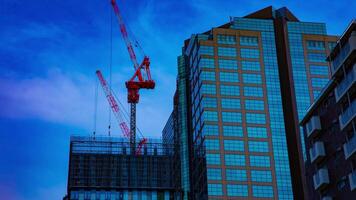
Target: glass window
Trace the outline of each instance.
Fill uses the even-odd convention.
[[[266,124],[266,119],[265,114],[251,113],[246,113],[246,119],[247,123],[260,124]]]
[[[220,89],[221,95],[237,96],[241,95],[240,94],[239,86],[227,85],[220,85]]]
[[[220,81],[223,82],[238,82],[238,73],[234,72],[220,72]]]
[[[270,157],[268,156],[250,156],[250,165],[254,167],[270,167]]]
[[[319,96],[321,91],[319,90],[313,90],[313,95],[314,99],[317,99]]]
[[[238,69],[237,61],[235,60],[219,59],[218,62],[219,64],[219,68],[222,69]]]
[[[267,129],[264,127],[247,127],[247,131],[248,137],[259,138],[267,138]]]
[[[246,170],[232,169],[226,169],[226,180],[231,181],[247,181],[247,177]]]
[[[328,42],[328,46],[329,50],[334,50],[332,49],[336,46],[336,42]]]
[[[201,80],[206,81],[215,81],[215,72],[207,71],[202,71],[200,75]]]
[[[241,113],[237,112],[222,112],[222,121],[225,122],[241,122]]]
[[[241,57],[244,58],[259,58],[259,50],[257,49],[247,49],[241,48]]]
[[[215,68],[215,64],[214,59],[208,58],[201,58],[199,62],[199,66],[202,68]]]
[[[216,125],[204,125],[203,132],[205,135],[218,135],[219,133],[218,126]]]
[[[203,112],[204,120],[209,121],[218,121],[218,115],[216,111],[205,111]]]
[[[236,55],[236,48],[224,47],[218,47],[218,56],[227,56],[236,57],[237,53]]]
[[[214,55],[214,47],[212,46],[202,46],[201,44],[199,51],[200,54],[209,55]]]
[[[241,137],[243,136],[243,132],[242,127],[238,126],[229,126],[225,125],[227,126],[223,126],[223,135],[226,136],[236,136]]]
[[[245,109],[250,110],[264,110],[264,101],[262,100],[250,100],[246,99],[245,102]]]
[[[220,184],[208,184],[208,195],[221,196],[223,194],[222,185]]]
[[[236,44],[236,37],[231,35],[217,35],[217,43],[220,44]]]
[[[219,150],[220,146],[219,144],[219,140],[213,139],[206,139],[205,141],[205,145],[207,150]]]
[[[73,200],[75,200],[79,199],[79,192],[75,191],[74,191],[72,192],[71,193],[71,198],[73,198]]]
[[[220,165],[221,161],[220,160],[220,154],[212,154],[208,153],[206,154],[207,164],[210,165]]]
[[[262,78],[260,74],[242,74],[243,78],[243,82],[246,83],[258,84],[262,84]]]
[[[308,66],[310,67],[310,74],[315,75],[323,75],[328,76],[329,74],[328,66],[323,66],[313,65]]]
[[[248,195],[248,189],[247,185],[232,185],[228,184],[226,187],[227,191],[227,196],[234,197],[247,197]]]
[[[326,62],[326,55],[323,53],[308,53],[308,60],[311,62]]]
[[[324,42],[323,41],[319,41],[310,40],[306,41],[307,45],[307,49],[310,50],[324,50],[325,48]]]
[[[260,141],[249,141],[248,143],[248,147],[250,152],[269,152],[268,142]]]
[[[236,140],[224,140],[224,149],[227,151],[244,151],[244,141]]]
[[[207,97],[203,97],[202,101],[204,108],[216,108],[217,106],[217,99],[215,98]]]
[[[273,190],[272,186],[257,186],[253,185],[252,188],[253,195],[254,197],[271,198],[273,197]]]
[[[322,88],[328,83],[329,79],[325,78],[311,78],[312,87],[318,87]]]
[[[244,70],[259,71],[260,71],[260,65],[259,61],[241,61],[242,69]]]
[[[261,170],[251,170],[251,177],[252,181],[257,182],[272,182],[272,176],[271,171]]]
[[[228,184],[227,187],[227,194],[228,196],[237,197],[247,197],[248,195],[248,186],[246,185],[232,185]]]
[[[258,46],[258,37],[248,36],[240,36],[240,45],[245,46]]]
[[[207,171],[207,175],[209,180],[219,180],[223,179],[221,177],[221,169],[212,168],[208,168]]]
[[[221,98],[221,104],[222,108],[236,109],[240,109],[241,108],[240,99],[235,99]]]
[[[261,87],[255,87],[249,86],[245,86],[244,89],[244,96],[257,97],[263,97],[263,91]]]
[[[225,154],[225,165],[232,166],[245,166],[246,162],[245,164],[245,155],[241,155],[229,154]]]
[[[202,93],[205,94],[216,94],[216,86],[212,84],[202,84]]]

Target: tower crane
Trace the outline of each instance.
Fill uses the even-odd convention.
[[[127,125],[123,116],[123,114],[114,96],[113,95],[112,91],[111,91],[109,86],[103,76],[100,70],[97,70],[96,73],[104,92],[106,97],[115,116],[119,124],[119,125],[124,137],[129,138],[131,138],[130,131],[130,130]],[[137,155],[141,154],[141,150],[144,144],[145,145],[147,143],[147,139],[145,138],[144,138],[140,140],[137,147],[134,152]]]
[[[125,83],[128,93],[127,99],[130,104],[130,143],[132,150],[136,149],[136,105],[139,101],[139,89],[154,89],[155,85],[154,79],[152,81],[150,70],[150,60],[148,56],[144,55],[143,61],[139,64],[137,60],[135,52],[130,38],[128,34],[127,29],[118,6],[115,0],[111,0],[111,4],[117,19],[119,23],[120,30],[128,51],[131,61],[134,66],[134,73],[132,77]],[[140,48],[140,44],[136,46]]]

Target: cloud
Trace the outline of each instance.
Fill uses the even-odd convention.
[[[44,78],[36,77],[19,80],[8,78],[0,78],[1,91],[0,96],[5,106],[2,109],[1,115],[12,118],[23,118],[32,117],[54,122],[76,124],[83,125],[88,124],[89,114],[91,112],[90,99],[94,98],[89,94],[92,91],[93,81],[83,75],[69,76],[57,69],[51,69]]]
[[[69,73],[55,68],[48,70],[45,77],[36,77],[24,79],[6,78],[0,78],[0,102],[3,107],[0,116],[13,119],[38,119],[51,122],[79,127],[89,132],[93,130],[94,122],[94,94],[97,81],[95,75],[89,76],[76,72]],[[166,101],[172,101],[171,95],[167,95],[167,90],[172,91],[176,84],[171,84],[172,77],[162,74],[157,77],[159,84],[155,90],[147,91],[140,90],[141,96],[140,103],[137,107],[137,123],[141,130],[151,134],[145,134],[146,137],[160,137],[162,128],[171,111],[171,102]],[[104,134],[107,130],[109,111],[108,104],[100,86],[98,84],[97,127],[97,132]],[[113,85],[120,101],[128,107],[126,100],[126,89],[123,82],[117,80],[125,80],[118,74],[114,74],[115,80]],[[118,128],[116,120],[112,114],[112,123],[113,131],[116,135],[121,136],[121,132]]]
[[[9,182],[4,183],[6,182],[1,183],[0,181],[0,195],[2,199],[11,200],[25,200],[25,198],[21,197],[21,196],[15,188],[17,188],[13,185],[9,185]]]

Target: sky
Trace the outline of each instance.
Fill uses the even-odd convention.
[[[133,73],[133,67],[131,63],[108,0],[71,1],[55,0],[0,0],[0,162],[0,198],[8,200],[49,200],[60,199],[65,195],[68,169],[69,140],[71,135],[89,135],[93,133],[95,125],[97,135],[108,135],[109,108],[100,86],[98,89],[97,104],[95,102],[95,92],[98,84],[95,74],[96,69],[101,69],[105,77],[109,79],[110,52],[112,52],[112,86],[120,101],[127,107],[125,82]],[[123,14],[124,20],[151,60],[151,72],[157,88],[148,91],[142,90],[140,101],[137,107],[137,124],[146,137],[160,138],[162,130],[172,110],[173,96],[175,89],[177,69],[176,64],[176,57],[180,54],[183,43],[191,34],[203,32],[228,22],[230,16],[243,16],[270,5],[276,8],[286,6],[302,21],[327,23],[328,34],[340,35],[355,15],[356,1],[328,1],[318,0],[300,1],[210,0],[117,0]],[[121,136],[116,121],[112,118],[112,136]],[[94,115],[95,104],[98,114]]]

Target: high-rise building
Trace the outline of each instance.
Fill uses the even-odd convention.
[[[173,156],[173,146],[166,143],[165,144],[158,140],[149,139],[149,143],[144,146],[140,155],[129,151],[131,150],[129,141],[125,138],[105,137],[86,137],[72,136],[70,142],[70,152],[67,189],[67,196],[63,199],[74,200],[170,200],[181,199],[179,187],[175,187],[175,175],[174,170],[178,167],[175,167]]]
[[[301,123],[304,127],[304,134],[307,153],[307,160],[305,164],[307,177],[309,200],[325,200],[338,199],[343,200],[356,199],[356,123],[355,119],[356,115],[356,23],[354,19],[347,29],[339,39],[336,46],[331,53],[328,59],[331,64],[332,78],[323,91],[317,99],[308,110],[304,118]]]
[[[178,73],[174,109],[177,125],[175,131],[181,163],[181,187],[185,199],[254,199],[258,198],[273,199],[304,199],[305,190],[303,184],[305,178],[303,169],[304,165],[302,147],[304,140],[300,134],[299,120],[330,78],[329,66],[325,58],[335,44],[336,37],[327,36],[325,23],[300,22],[287,8],[275,9],[269,7],[243,17],[234,17],[228,23],[200,34],[194,34],[183,43],[182,54],[178,58]]]

